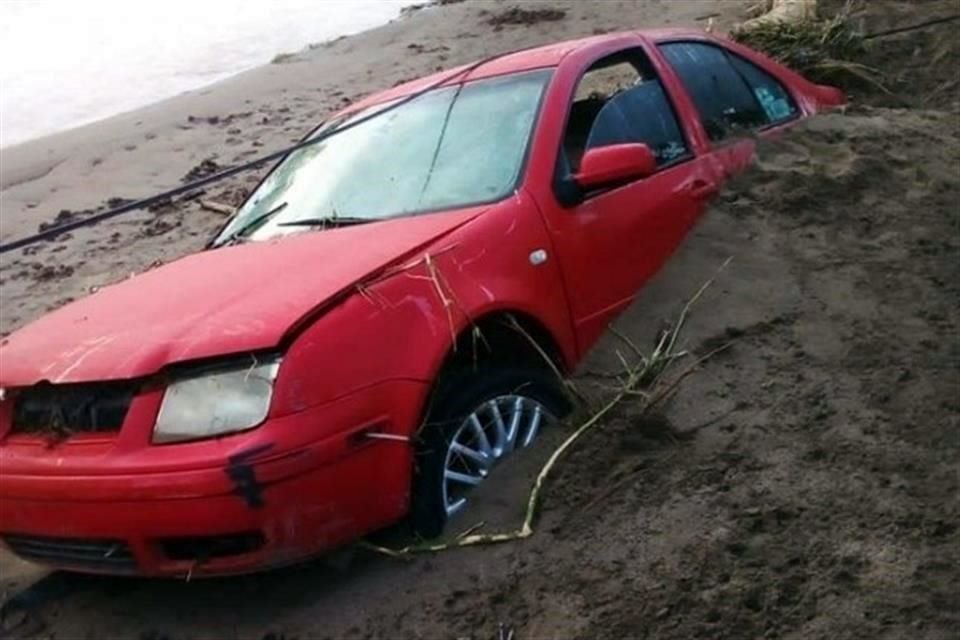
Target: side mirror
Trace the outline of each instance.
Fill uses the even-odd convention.
[[[629,143],[604,146],[587,150],[582,158],[579,172],[574,177],[577,184],[583,189],[587,190],[613,183],[648,176],[655,172],[656,159],[649,147],[641,143]]]

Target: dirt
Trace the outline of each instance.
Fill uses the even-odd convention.
[[[863,0],[852,3],[851,18],[866,35],[867,53],[859,62],[879,71],[883,75],[882,83],[890,93],[878,92],[874,87],[864,86],[854,94],[869,93],[871,104],[898,107],[957,109],[960,96],[960,48],[956,43],[955,31],[960,25],[960,4],[953,0],[928,0],[922,4],[908,0],[885,0],[879,7]],[[915,30],[902,35],[874,38],[873,35],[933,20],[946,18],[953,20],[935,27]],[[828,13],[843,10],[848,0],[820,0],[823,11]]]
[[[566,16],[566,11],[560,9],[548,8],[528,9],[521,7],[513,7],[490,15],[486,20],[487,24],[493,26],[495,31],[501,29],[507,25],[529,26],[544,22],[563,20]]]
[[[780,140],[762,143],[756,168],[730,185],[684,245],[616,325],[633,343],[650,348],[664,320],[676,319],[685,300],[707,279],[717,278],[696,305],[685,332],[685,348],[699,357],[726,345],[688,378],[662,414],[645,415],[636,402],[623,402],[562,461],[547,487],[535,535],[525,541],[394,560],[360,548],[312,563],[256,576],[185,583],[39,573],[13,558],[2,561],[5,598],[0,637],[188,639],[453,638],[494,639],[512,629],[516,640],[548,638],[870,638],[948,639],[960,628],[960,476],[960,206],[960,96],[954,86],[957,43],[935,63],[921,64],[936,42],[950,44],[950,25],[876,40],[871,54],[904,82],[902,100],[864,89],[849,109],[801,124]],[[518,525],[531,480],[551,448],[578,423],[573,420],[545,435],[538,448],[499,471],[478,509],[461,515],[451,535],[485,521],[484,532]],[[625,343],[608,335],[580,370],[575,384],[595,401],[610,395]],[[951,3],[874,2],[864,21],[918,23]]]
[[[60,211],[52,221],[47,222],[43,222],[38,225],[37,231],[42,232],[54,227],[69,223],[89,212],[76,212],[66,209]]]
[[[216,162],[213,158],[207,158],[197,165],[190,169],[183,177],[181,181],[187,183],[212,175],[224,169],[221,165]],[[212,117],[207,120],[212,124],[217,124],[220,118]]]

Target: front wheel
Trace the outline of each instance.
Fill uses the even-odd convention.
[[[541,431],[570,409],[560,382],[555,376],[537,371],[486,371],[451,374],[441,383],[420,434],[414,473],[412,518],[415,532],[428,538],[440,535],[448,518],[462,510],[468,503],[471,490],[486,480],[498,463],[516,450],[530,445]]]

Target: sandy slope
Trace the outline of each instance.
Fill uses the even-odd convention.
[[[728,341],[733,345],[690,378],[662,420],[649,420],[627,403],[578,446],[550,485],[536,535],[526,542],[397,561],[361,552],[346,571],[318,562],[257,577],[189,583],[86,578],[28,570],[10,558],[0,559],[3,589],[21,609],[6,608],[11,637],[187,639],[200,638],[494,638],[499,624],[516,627],[516,638],[951,638],[959,624],[958,470],[960,255],[960,96],[948,86],[933,100],[926,94],[952,81],[952,70],[928,65],[930,33],[898,37],[874,53],[891,70],[911,68],[907,96],[940,108],[889,108],[890,97],[865,96],[852,110],[805,123],[780,143],[764,145],[756,170],[730,187],[693,235],[617,325],[638,344],[649,345],[662,320],[677,315],[683,300],[732,255],[734,260],[697,307],[687,330],[688,347],[699,354]],[[345,68],[349,53],[377,58],[371,77],[383,85],[430,68],[510,46],[623,25],[624,7],[550,2],[570,9],[566,20],[493,33],[483,25],[482,3],[469,1],[420,15],[309,55],[313,60],[255,72],[297,73],[333,54]],[[3,263],[4,328],[85,287],[198,246],[216,218],[188,207],[74,237],[21,260],[74,266],[73,274],[37,282],[33,267]],[[200,123],[180,132],[194,155],[148,155],[153,139],[131,152],[114,152],[113,166],[146,173],[154,168],[122,159],[165,157],[177,167],[161,167],[175,179],[214,150],[225,163],[250,146],[258,115],[245,117],[236,151],[222,144],[228,125]],[[622,344],[607,338],[590,357],[576,381],[590,395],[604,394]],[[274,85],[271,117],[292,120],[261,125],[264,143],[293,136],[283,126],[306,126],[308,108]],[[639,22],[657,24],[676,10],[688,19],[740,3],[629,3]],[[519,504],[542,449],[498,478],[496,499],[508,507]],[[927,9],[950,9],[949,3],[885,2],[867,22],[918,21]],[[394,56],[360,51],[367,38],[390,40]],[[445,52],[415,53],[410,44],[451,47]],[[40,207],[15,214],[45,220]],[[64,162],[47,179],[74,167]],[[223,118],[233,106],[207,114]],[[132,195],[112,186],[109,195]]]

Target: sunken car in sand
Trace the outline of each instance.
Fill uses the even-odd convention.
[[[612,320],[676,249],[726,179],[749,164],[754,141],[737,130],[766,135],[845,99],[839,90],[816,84],[742,46],[693,30],[658,30],[607,35],[506,54],[395,87],[351,106],[310,133],[310,143],[281,159],[206,249],[111,286],[50,313],[13,333],[0,346],[0,541],[22,558],[74,571],[173,576],[243,573],[302,560],[406,518],[420,535],[434,536],[470,502],[470,489],[494,476],[498,461],[530,443],[569,408],[558,373],[570,373]]]

